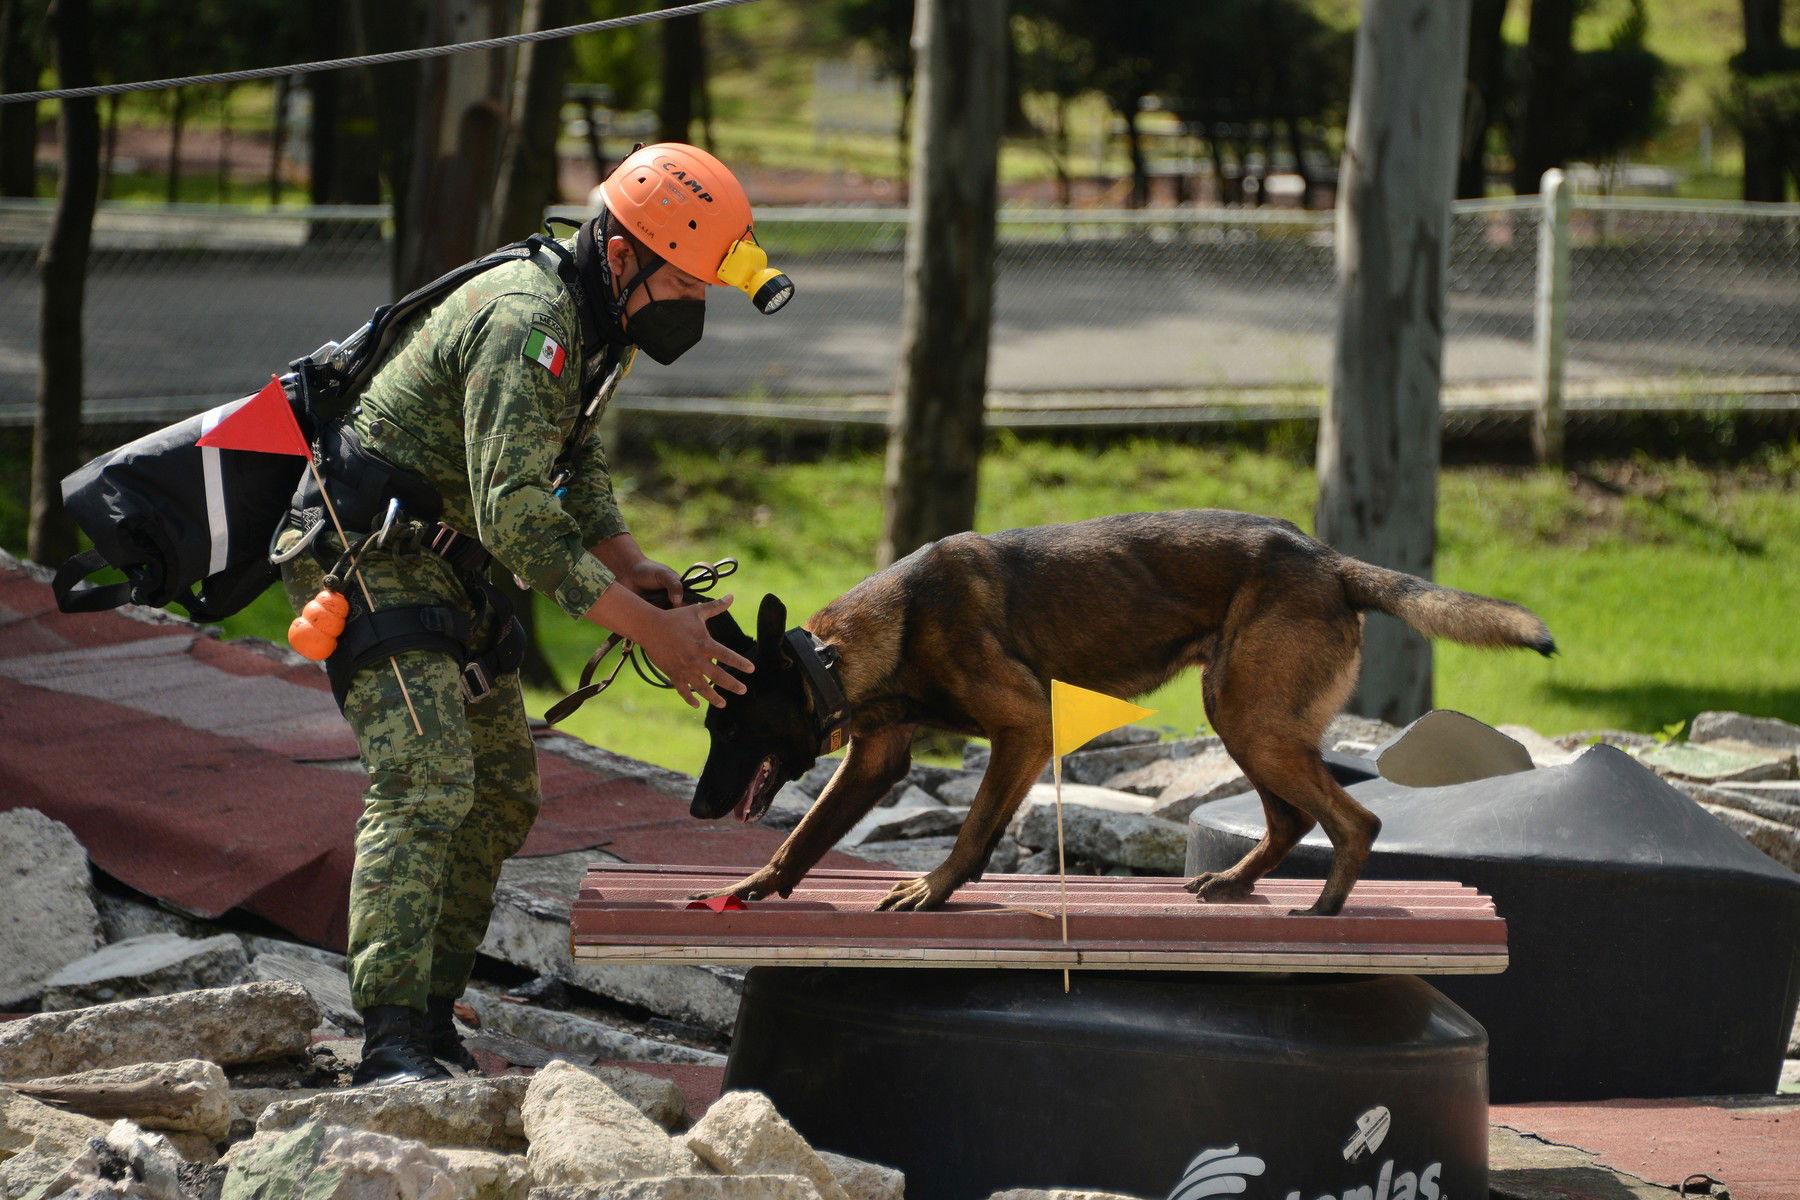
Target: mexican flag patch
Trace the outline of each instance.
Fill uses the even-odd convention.
[[[555,339],[540,329],[532,328],[525,344],[523,353],[525,358],[543,366],[554,376],[560,378],[563,370],[566,356],[563,346]]]

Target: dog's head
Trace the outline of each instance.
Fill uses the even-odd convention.
[[[695,789],[690,811],[695,818],[718,819],[730,811],[746,823],[761,818],[782,785],[803,775],[816,761],[819,745],[809,711],[803,672],[784,642],[787,610],[777,597],[767,594],[760,605],[754,642],[744,634],[728,611],[712,618],[708,627],[715,639],[754,661],[754,673],[737,676],[748,685],[744,694],[724,693],[724,707],[709,708],[704,722],[710,736],[709,753]]]

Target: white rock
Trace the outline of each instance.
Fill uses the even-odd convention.
[[[834,1178],[829,1166],[776,1110],[767,1096],[755,1091],[733,1091],[719,1097],[684,1139],[687,1146],[711,1167],[726,1175],[798,1175],[811,1181],[823,1200],[847,1200],[846,1194]]]
[[[308,1200],[523,1200],[531,1182],[524,1158],[468,1149],[441,1149],[371,1131],[332,1126],[316,1121],[292,1129],[264,1133],[233,1148],[223,1161],[228,1167],[222,1194],[230,1200],[287,1200],[303,1196]]]
[[[34,1079],[103,1067],[200,1057],[224,1066],[285,1057],[304,1051],[319,1020],[319,1010],[304,989],[295,984],[262,982],[145,998],[65,1012],[44,1013],[0,1025],[0,1079]]]
[[[521,1108],[524,1131],[529,1143],[528,1158],[534,1183],[541,1186],[586,1187],[628,1179],[700,1173],[694,1155],[596,1076],[563,1062],[551,1062],[532,1077]]]
[[[1566,765],[1579,756],[1580,751],[1570,749],[1526,726],[1514,725],[1501,725],[1495,727],[1497,731],[1513,739],[1524,746],[1534,765],[1540,767]]]
[[[241,941],[230,933],[198,941],[175,934],[151,934],[112,944],[63,968],[44,983],[43,1011],[63,1011],[140,997],[164,995],[238,983],[247,970],[248,960]]]
[[[0,1196],[18,1197],[53,1179],[82,1153],[90,1139],[106,1137],[108,1123],[74,1113],[65,1112],[0,1086]]]
[[[172,1062],[139,1064],[106,1068],[19,1083],[16,1087],[23,1093],[69,1111],[104,1120],[127,1118],[145,1130],[196,1132],[215,1142],[223,1140],[231,1129],[230,1086],[219,1065],[199,1058]]]
[[[12,1009],[41,994],[44,982],[68,963],[84,958],[102,945],[102,931],[86,852],[68,827],[34,809],[21,808],[0,812],[0,1010]]]
[[[120,1119],[107,1132],[103,1139],[91,1139],[80,1155],[39,1194],[45,1197],[119,1197],[123,1200],[184,1200],[179,1173],[184,1164],[183,1157],[166,1137],[146,1132],[128,1120]]]
[[[298,1128],[312,1122],[380,1133],[395,1138],[441,1147],[466,1147],[510,1153],[525,1149],[525,1133],[520,1109],[530,1081],[520,1075],[489,1079],[466,1078],[441,1081],[328,1090],[268,1105],[255,1122],[258,1135]]]
[[[760,1175],[737,1177],[713,1175],[685,1175],[631,1180],[609,1185],[605,1190],[605,1200],[819,1200],[819,1192],[808,1179],[797,1176]],[[571,1197],[567,1200],[590,1200],[586,1197]],[[543,1200],[565,1200],[558,1195]]]
[[[899,1169],[821,1150],[817,1152],[830,1170],[834,1179],[851,1200],[903,1200],[905,1176]]]
[[[279,953],[259,953],[250,964],[248,975],[254,980],[295,982],[304,987],[319,1007],[324,1019],[341,1031],[358,1033],[363,1027],[362,1019],[355,1007],[347,976],[342,969],[314,959]]]

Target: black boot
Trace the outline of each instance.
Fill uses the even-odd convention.
[[[426,1018],[426,1037],[430,1053],[440,1062],[474,1073],[480,1073],[479,1065],[455,1028],[454,1007],[455,999],[448,997],[429,997]]]
[[[449,1072],[434,1059],[427,1044],[426,1014],[417,1009],[396,1005],[377,1005],[361,1012],[366,1027],[362,1061],[352,1076],[352,1086],[409,1082],[426,1082],[452,1078]]]

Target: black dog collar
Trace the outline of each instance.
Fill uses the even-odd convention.
[[[820,743],[820,754],[834,753],[845,745],[850,718],[850,710],[847,697],[837,677],[838,656],[835,650],[821,643],[805,628],[797,628],[786,632],[785,640],[804,676],[810,701],[814,732]]]

